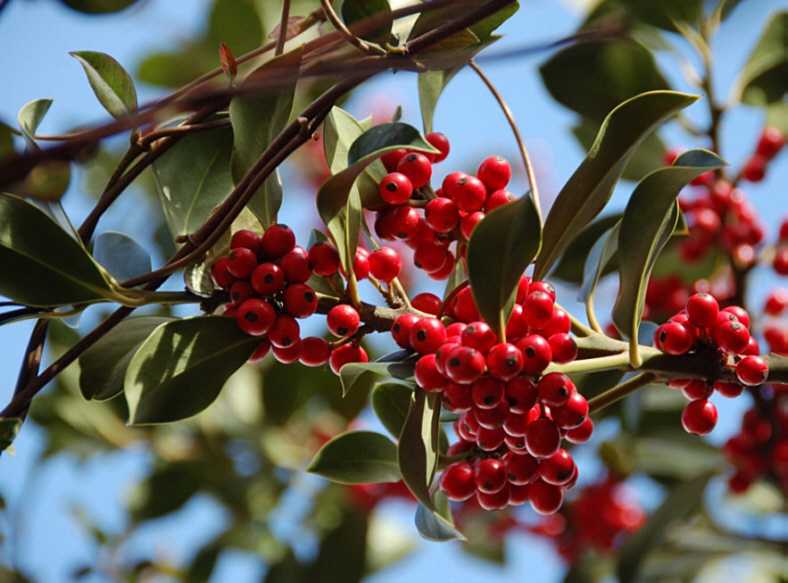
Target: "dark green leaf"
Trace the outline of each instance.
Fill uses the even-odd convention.
[[[173,238],[189,234],[197,230],[206,220],[217,205],[224,200],[233,188],[230,170],[230,161],[233,139],[233,132],[229,127],[186,135],[176,145],[153,163],[153,175],[163,206],[168,225]]]
[[[204,482],[206,463],[198,461],[182,461],[164,464],[158,468],[144,481],[140,483],[133,495],[130,504],[130,510],[131,518],[135,521],[140,521],[158,518],[174,512],[179,509],[195,494],[200,490]]]
[[[669,89],[669,85],[658,70],[651,53],[639,43],[629,38],[601,39],[572,44],[558,52],[539,68],[545,86],[555,100],[592,121],[601,122],[611,110],[623,102],[645,92]]]
[[[14,418],[8,418],[4,419],[0,419],[0,452],[7,450],[12,444],[22,426],[22,419]]]
[[[626,540],[620,553],[617,568],[617,575],[621,583],[630,583],[636,581],[641,563],[649,551],[660,546],[667,536],[669,527],[678,521],[686,518],[698,510],[702,502],[703,494],[711,476],[705,475],[690,482],[682,483],[676,486],[657,510],[653,513],[644,527]]]
[[[144,316],[125,319],[89,348],[79,357],[80,373],[79,384],[84,399],[106,400],[114,397],[122,392],[127,368],[135,352],[145,339],[160,325],[173,319],[157,316]]]
[[[0,294],[19,303],[34,306],[55,306],[88,302],[110,297],[110,286],[99,268],[81,245],[64,231],[47,215],[37,207],[17,197],[0,193],[0,271],[4,275],[0,280]]]
[[[102,106],[115,118],[136,114],[137,110],[137,95],[132,79],[122,66],[112,57],[104,53],[89,51],[79,51],[69,53],[78,60],[83,67],[88,77],[89,83]]]
[[[179,420],[196,414],[208,407],[217,397],[228,378],[249,359],[259,343],[259,339],[243,334],[234,319],[220,316],[204,316],[173,321],[159,326],[143,343],[132,358],[125,375],[125,392],[129,407],[131,424],[161,423]]]
[[[77,11],[88,14],[104,14],[118,12],[125,9],[139,0],[60,0],[61,3]]]
[[[0,161],[14,154],[14,141],[13,137],[16,132],[13,128],[1,122],[0,123]]]
[[[650,0],[617,0],[638,19],[648,24],[670,31],[675,31],[677,22],[682,23],[697,24],[704,11],[704,0],[661,0],[657,2]]]
[[[445,542],[455,540],[466,540],[464,535],[454,526],[448,499],[444,493],[440,490],[436,490],[433,500],[435,510],[430,510],[421,503],[417,505],[415,521],[419,534],[425,539],[437,542]]]
[[[216,564],[222,548],[217,542],[212,542],[200,549],[192,560],[184,579],[184,583],[202,583],[209,580]]]
[[[543,247],[537,260],[534,278],[541,279],[547,274],[555,261],[577,232],[597,216],[607,203],[618,179],[635,149],[656,127],[696,100],[697,96],[663,91],[642,94],[617,106],[606,118],[592,147],[587,156],[561,190],[545,222],[543,233]]]
[[[229,111],[234,133],[233,152],[231,166],[234,183],[238,183],[254,164],[289,121],[304,47],[299,48],[272,60],[253,71],[244,81],[241,87],[252,90],[249,94],[235,96],[231,101]],[[276,216],[282,201],[282,185],[278,175],[271,174],[248,205],[266,228],[276,222]]]
[[[259,47],[263,41],[263,27],[254,3],[247,0],[216,0],[212,6],[207,37],[204,43],[214,56],[214,63],[218,62],[218,54],[220,45],[223,41],[234,55],[242,55]],[[184,53],[188,56],[188,52]]]
[[[331,173],[335,174],[345,169],[348,165],[348,151],[355,140],[371,127],[372,118],[360,121],[339,107],[333,107],[324,124],[323,146],[325,158]]]
[[[496,331],[507,321],[521,276],[539,252],[541,244],[541,231],[539,217],[531,197],[527,194],[518,200],[494,210],[479,223],[472,233],[467,250],[467,267],[471,288],[482,318]]]
[[[436,510],[430,494],[430,489],[436,472],[439,455],[439,439],[441,402],[439,394],[416,389],[413,394],[407,419],[399,439],[398,456],[399,467],[402,478],[415,497],[428,509],[432,511]]]
[[[373,17],[382,19],[381,24],[377,28],[362,35],[360,38],[382,45],[391,42],[392,22],[391,9],[388,0],[343,0],[341,11],[341,17],[347,27],[352,30],[355,24],[361,23],[365,20]]]
[[[93,253],[94,259],[106,269],[116,280],[122,282],[148,273],[152,270],[150,254],[132,238],[122,233],[116,232],[103,232],[95,238]]]
[[[468,5],[461,5],[455,6],[449,5],[443,8],[422,13],[417,20],[409,36],[409,40],[425,34],[440,25],[454,20],[468,11]],[[468,29],[482,42],[488,40],[494,31],[519,9],[519,2],[514,2],[503,7],[499,10]]]
[[[373,389],[371,396],[371,403],[376,415],[383,425],[392,436],[399,438],[406,421],[413,393],[413,388],[400,384],[388,382],[376,385]]]
[[[39,125],[48,111],[53,101],[52,99],[37,99],[26,104],[21,108],[18,114],[18,123],[23,133],[31,142],[35,142],[35,134]]]
[[[585,303],[592,301],[598,282],[608,271],[606,268],[614,259],[618,251],[618,235],[621,221],[617,221],[605,236],[601,237],[594,243],[589,252],[585,264],[582,284],[578,299]]]
[[[361,583],[366,574],[367,541],[369,514],[349,505],[339,510],[336,523],[333,521],[331,530],[323,535],[317,557],[309,566],[302,578],[280,582],[289,583],[296,581],[328,583]]]
[[[739,82],[741,97],[741,101],[750,105],[761,106],[785,102],[785,95],[788,90],[788,12],[780,12],[773,15],[743,70]]]
[[[577,234],[561,256],[556,267],[551,274],[551,276],[571,284],[580,285],[583,281],[586,262],[589,254],[595,243],[620,220],[621,215],[617,213],[600,218],[590,223]]]
[[[409,353],[405,351],[398,351],[384,356],[367,363],[351,363],[344,365],[340,371],[340,379],[342,383],[343,390],[343,394],[347,394],[353,386],[364,373],[369,372],[381,376],[398,379],[408,382],[413,382],[413,374],[415,367],[415,362],[413,359],[405,360]]]
[[[612,313],[613,322],[624,337],[629,338],[632,345],[638,344],[638,331],[645,302],[646,287],[655,261],[675,228],[678,218],[677,196],[685,185],[702,173],[722,167],[725,163],[715,154],[702,150],[691,150],[681,155],[671,167],[659,169],[648,175],[635,189],[622,216],[618,239],[620,283],[620,291]]]
[[[335,437],[325,444],[316,455],[306,470],[338,483],[349,484],[362,484],[384,482],[396,482],[401,479],[397,461],[397,447],[392,441],[383,435],[370,431],[352,431]]]

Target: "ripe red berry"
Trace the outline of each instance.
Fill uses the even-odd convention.
[[[392,336],[397,345],[405,349],[412,349],[410,342],[410,334],[414,324],[421,319],[415,314],[403,314],[397,318],[392,326]]]
[[[489,374],[495,378],[505,382],[515,378],[522,371],[523,365],[523,354],[515,345],[508,343],[500,343],[492,347],[487,354],[487,366]]]
[[[564,364],[572,361],[576,358],[578,351],[577,343],[571,335],[567,333],[560,333],[549,336],[548,340],[552,353],[552,361],[559,364]]]
[[[285,279],[283,270],[275,263],[266,262],[259,265],[255,268],[251,275],[251,285],[258,294],[265,296],[270,296],[279,292],[284,285]]]
[[[554,299],[544,291],[538,290],[534,291],[534,285],[532,282],[527,296],[522,305],[523,309],[523,319],[533,330],[539,330],[545,327],[551,322],[554,305]]]
[[[252,251],[245,247],[240,247],[231,250],[228,256],[228,261],[226,265],[227,270],[234,278],[244,279],[249,277],[257,265],[257,257]]]
[[[416,309],[423,312],[434,315],[438,314],[443,302],[437,295],[427,292],[419,293],[411,299],[411,305]],[[452,336],[449,330],[447,327],[447,336]]]
[[[474,414],[477,418],[481,417],[475,439],[477,446],[483,450],[488,452],[495,451],[503,445],[506,437],[506,433],[502,426],[503,422],[501,420],[506,418],[506,412],[501,413],[498,408],[493,409],[475,410]]]
[[[587,418],[589,411],[589,406],[587,401],[581,393],[576,390],[571,393],[570,399],[562,406],[551,408],[551,414],[555,423],[562,429],[569,430],[573,429],[584,423]]]
[[[788,288],[779,288],[772,291],[765,303],[764,312],[769,315],[776,316],[780,315],[788,306]]]
[[[576,469],[574,460],[569,452],[564,449],[559,449],[555,454],[541,461],[539,468],[539,475],[541,479],[550,484],[557,485],[563,485],[569,482],[572,478]]]
[[[308,257],[312,265],[312,268],[315,273],[323,277],[329,277],[335,274],[339,270],[340,262],[338,251],[332,244],[326,241],[321,241],[314,244],[309,250]]]
[[[400,161],[403,157],[407,155],[408,151],[401,148],[388,152],[381,157],[381,160],[383,163],[388,173],[396,171],[398,165]]]
[[[298,360],[306,366],[313,367],[321,366],[327,363],[330,357],[331,350],[329,342],[323,338],[314,336],[303,338],[301,343],[302,347],[301,355]]]
[[[756,386],[762,384],[768,376],[768,366],[766,362],[761,356],[750,355],[745,357],[736,364],[736,375],[740,382],[749,386]]]
[[[230,288],[229,293],[231,301],[235,304],[238,305],[254,296],[254,290],[249,281],[250,280],[242,279],[234,282]]]
[[[329,310],[326,321],[329,331],[336,336],[341,337],[349,337],[355,334],[359,327],[360,323],[360,317],[356,309],[352,306],[348,304],[338,304]]]
[[[442,391],[448,381],[438,370],[436,366],[436,355],[432,353],[423,356],[418,360],[415,367],[414,376],[418,385],[426,391],[435,392]]]
[[[566,434],[566,439],[572,443],[578,444],[587,442],[590,438],[593,432],[593,423],[590,417],[586,417],[582,423],[576,427],[569,430]]]
[[[739,306],[729,306],[721,310],[721,313],[725,315],[733,315],[745,328],[749,329],[750,324],[750,320],[749,315],[746,310]],[[718,317],[717,324],[720,324],[719,315]]]
[[[434,273],[444,267],[449,255],[448,249],[445,244],[435,241],[425,241],[418,245],[413,256],[413,263],[419,268],[429,273]]]
[[[416,152],[411,152],[404,156],[399,162],[397,166],[397,171],[409,178],[415,190],[429,183],[432,173],[432,165],[429,160],[424,154]]]
[[[475,177],[466,175],[459,180],[453,185],[451,198],[460,210],[471,213],[479,210],[483,207],[487,197],[487,191],[482,181]]]
[[[450,151],[450,144],[448,139],[444,134],[437,132],[431,132],[424,137],[434,148],[440,150],[440,154],[431,154],[433,163],[438,163],[446,159]]]
[[[297,246],[284,255],[279,259],[278,263],[284,274],[285,280],[289,283],[306,283],[311,276],[313,271],[311,262],[307,253],[303,248]]]
[[[370,274],[379,281],[388,283],[398,276],[402,267],[402,260],[398,252],[390,247],[384,246],[372,252],[369,256]]]
[[[474,495],[477,489],[475,480],[473,467],[467,462],[457,462],[447,467],[442,473],[439,480],[439,486],[446,494],[449,499],[453,501],[463,501],[468,499]]]
[[[269,303],[261,299],[253,298],[247,300],[238,306],[236,315],[236,319],[242,331],[247,334],[253,336],[260,336],[269,333],[276,319],[276,315],[274,309]]]
[[[537,385],[537,390],[540,401],[552,407],[560,407],[566,404],[575,390],[575,385],[565,373],[554,372],[542,376]]]
[[[268,337],[274,347],[286,348],[300,340],[300,327],[296,319],[290,315],[285,313],[281,313],[276,316],[275,322],[268,333]]]
[[[443,402],[447,410],[458,413],[464,412],[470,410],[474,404],[469,390],[467,385],[456,383],[452,381],[447,381],[441,394]],[[436,355],[436,363],[437,361],[437,353]]]
[[[513,413],[522,414],[528,413],[537,401],[538,395],[536,384],[530,379],[523,374],[514,378],[507,383],[505,387],[505,395],[508,402]]]
[[[389,225],[391,232],[396,238],[403,239],[408,239],[414,236],[418,230],[421,218],[417,210],[410,206],[406,205],[402,205],[393,208],[386,211],[388,215]]]
[[[552,359],[552,352],[549,343],[543,337],[536,334],[531,334],[518,339],[515,345],[523,353],[523,373],[530,375],[535,375],[541,373],[550,363]]]
[[[502,489],[494,493],[488,493],[481,490],[477,490],[476,495],[476,499],[480,507],[488,511],[501,510],[509,506],[511,486],[507,482]]]
[[[294,232],[285,224],[276,224],[268,228],[264,233],[262,239],[262,244],[263,250],[267,256],[273,259],[280,258],[294,248],[296,240]]]
[[[780,129],[774,126],[766,126],[761,133],[757,147],[756,152],[768,160],[772,160],[782,148],[785,142],[785,137]]]
[[[712,337],[717,344],[726,352],[730,354],[740,354],[748,345],[750,338],[749,330],[739,321],[726,321],[719,325],[715,326],[712,330]]]
[[[540,464],[539,460],[528,454],[517,454],[508,452],[503,458],[504,465],[508,481],[512,484],[517,485],[522,485],[530,483],[537,478]]]
[[[482,409],[491,409],[496,407],[504,397],[504,384],[488,375],[483,375],[472,384],[471,395],[475,407]]]
[[[707,293],[695,293],[687,301],[685,308],[690,324],[699,328],[704,328],[713,326],[719,313],[719,306],[716,299],[711,295]]]
[[[715,381],[713,386],[716,391],[717,392],[724,397],[729,398],[734,398],[742,394],[745,388],[742,384],[734,382]]]
[[[668,354],[673,355],[681,355],[687,353],[693,346],[695,339],[694,333],[687,327],[677,322],[668,322],[658,327],[656,334],[659,347]]]
[[[498,189],[489,194],[485,201],[484,208],[485,213],[488,213],[497,208],[505,205],[515,200],[514,194],[505,189]]]
[[[446,363],[446,372],[448,377],[452,380],[459,383],[471,383],[478,379],[484,373],[486,364],[484,357],[479,351],[469,347],[457,347],[448,353]]]
[[[497,342],[496,334],[486,322],[480,320],[468,324],[461,334],[461,342],[463,346],[468,346],[477,350],[486,355],[489,351]]]
[[[459,210],[456,203],[450,199],[441,197],[429,201],[425,208],[425,221],[435,232],[442,233],[447,233],[456,228],[460,221],[460,217]]]
[[[280,347],[273,345],[271,346],[271,350],[276,360],[284,364],[290,364],[300,359],[303,349],[302,341],[298,338],[292,344],[286,347]]]
[[[445,327],[441,321],[436,318],[430,317],[421,319],[412,326],[410,333],[410,344],[413,349],[420,354],[435,353],[445,341],[446,337]]]
[[[267,355],[271,348],[271,344],[267,337],[262,337],[258,346],[248,361],[252,363],[257,362],[261,360]]]
[[[716,425],[718,418],[718,413],[714,404],[707,400],[702,399],[689,402],[682,413],[681,419],[684,429],[689,433],[700,435],[705,435],[711,432]]]
[[[788,276],[788,245],[782,244],[775,250],[775,254],[773,262],[773,267],[776,273],[783,276]]]
[[[562,504],[563,500],[563,492],[561,487],[546,483],[542,480],[537,480],[529,485],[529,500],[532,507],[537,513],[545,515],[553,514],[558,511]]]
[[[742,171],[742,178],[750,182],[760,182],[765,177],[768,160],[763,156],[755,152],[746,162]]]
[[[211,276],[215,285],[220,288],[225,289],[229,289],[236,279],[228,270],[229,259],[227,256],[223,256],[216,261],[212,267]]]
[[[368,362],[368,355],[364,349],[354,343],[348,343],[333,349],[329,361],[330,368],[334,373],[338,375],[342,366],[349,363]]]
[[[474,229],[485,217],[485,212],[477,211],[469,214],[461,219],[460,228],[461,234],[468,240],[470,239]]]
[[[253,231],[244,229],[235,232],[232,236],[230,246],[231,249],[241,247],[249,248],[257,256],[262,247],[262,242],[260,236]]]
[[[525,437],[526,445],[529,453],[533,456],[539,458],[546,458],[551,456],[558,451],[561,439],[559,428],[554,421],[546,417],[539,417],[528,426]]]
[[[400,172],[392,172],[384,176],[379,183],[379,193],[382,199],[389,204],[394,205],[402,205],[409,201],[413,193],[413,186],[410,179]]]
[[[466,323],[477,321],[481,319],[470,287],[466,287],[459,292],[452,303],[453,314],[459,321]]]
[[[509,162],[504,158],[500,156],[492,156],[485,159],[481,164],[477,172],[477,176],[484,184],[488,190],[493,191],[504,188],[507,186],[511,178],[512,171]]]
[[[295,318],[306,318],[314,314],[317,309],[318,301],[314,290],[308,285],[304,283],[294,283],[286,287],[283,294],[283,304],[286,311]]]
[[[487,458],[478,461],[474,468],[474,478],[478,490],[488,493],[494,493],[500,491],[505,485],[507,481],[505,467],[501,460],[494,458]]]
[[[681,390],[685,397],[690,400],[707,399],[714,393],[714,385],[709,383],[702,379],[692,379],[681,388]]]

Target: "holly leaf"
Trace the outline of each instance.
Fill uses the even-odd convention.
[[[112,57],[104,53],[91,51],[78,51],[69,53],[79,61],[86,73],[90,84],[101,105],[116,119],[124,116],[136,114],[138,108],[136,91],[131,77],[121,65]]]
[[[370,399],[372,407],[376,415],[383,425],[392,436],[399,438],[408,416],[414,387],[396,383],[387,382],[376,385],[373,389]]]
[[[763,106],[782,103],[784,107],[786,93],[788,89],[788,12],[784,11],[774,14],[766,26],[759,41],[743,69],[738,83],[741,102],[749,105],[758,106]]]
[[[354,25],[372,18],[380,19],[380,25],[376,28],[362,34],[360,38],[382,45],[388,44],[391,40],[392,26],[393,22],[391,7],[388,0],[346,0],[342,3],[341,16],[344,23],[349,29],[353,30]]]
[[[143,247],[133,239],[123,233],[108,231],[98,235],[94,241],[93,254],[94,259],[100,264],[117,280],[121,282],[149,273],[152,269],[151,256]]]
[[[35,134],[39,125],[48,111],[53,101],[52,99],[37,99],[26,104],[21,108],[18,114],[18,123],[24,135],[31,143],[35,142]]]
[[[466,537],[454,526],[448,499],[444,493],[440,490],[436,490],[433,496],[434,511],[429,509],[420,502],[417,506],[415,521],[419,534],[425,539],[437,542],[445,542],[455,540],[465,541]]]
[[[397,446],[389,439],[383,435],[372,431],[352,431],[335,437],[326,443],[316,455],[306,470],[335,482],[345,484],[362,484],[386,482],[398,482],[401,478],[397,463]]]
[[[385,377],[401,380],[410,383],[414,382],[415,360],[405,358],[410,354],[406,351],[398,351],[383,356],[366,363],[349,363],[340,368],[340,378],[343,389],[343,395],[346,395],[363,374],[369,372]]]
[[[400,435],[398,451],[398,463],[402,478],[415,497],[429,510],[436,511],[430,492],[430,488],[436,474],[439,454],[440,414],[441,405],[440,396],[436,393],[416,389],[413,394],[407,419]]]

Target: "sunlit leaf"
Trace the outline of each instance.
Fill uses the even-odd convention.
[[[18,114],[18,123],[23,133],[31,142],[35,142],[35,134],[39,125],[48,111],[53,101],[52,99],[37,99],[26,104],[21,108]]]
[[[145,339],[160,325],[173,319],[156,316],[140,316],[126,319],[122,321],[83,353],[79,358],[80,373],[79,382],[81,392],[85,399],[106,400],[114,397],[123,391],[126,371],[134,354]]]
[[[784,107],[786,93],[788,89],[788,12],[776,12],[768,23],[741,74],[739,81],[741,101],[750,105],[763,106],[782,102]]]
[[[409,382],[413,381],[413,373],[415,369],[415,362],[412,358],[404,360],[408,353],[404,351],[397,351],[397,352],[385,355],[370,362],[364,363],[349,363],[343,366],[340,371],[340,380],[342,381],[343,393],[347,394],[353,386],[364,373],[370,372],[380,376],[397,379]]]
[[[502,206],[489,213],[474,229],[467,250],[467,267],[471,288],[481,316],[495,331],[507,321],[521,276],[539,252],[541,244],[541,229],[539,217],[532,199],[528,194],[515,201]]]
[[[398,460],[401,475],[411,492],[428,509],[434,511],[435,507],[431,497],[430,489],[436,473],[439,454],[439,439],[441,402],[439,394],[416,389],[413,394],[407,419],[399,439]]]
[[[122,66],[112,57],[103,53],[91,51],[79,51],[69,53],[78,60],[83,67],[95,94],[102,106],[115,118],[137,113],[137,95],[132,79]]]
[[[383,425],[392,436],[399,438],[406,421],[413,393],[413,388],[401,384],[388,382],[376,385],[373,389],[371,396],[371,404],[376,415]]]
[[[94,241],[93,257],[100,264],[117,280],[122,282],[148,273],[152,270],[150,254],[132,238],[122,233],[109,231],[99,234]]]
[[[234,319],[218,316],[205,316],[172,321],[159,326],[143,343],[132,358],[125,375],[125,390],[130,412],[130,423],[135,425],[174,421],[195,415],[206,408],[215,400],[228,378],[249,359],[259,343],[259,339],[243,334]]]
[[[415,521],[419,534],[425,539],[438,542],[444,542],[454,540],[465,540],[465,536],[454,526],[448,499],[441,490],[437,490],[433,496],[434,510],[429,509],[419,502],[416,512]]]
[[[397,446],[385,436],[371,431],[352,431],[335,437],[325,444],[316,455],[306,470],[338,483],[349,484],[360,484],[384,482],[398,482],[401,478],[397,463]]]
[[[640,95],[621,104],[607,116],[589,153],[561,190],[545,222],[543,230],[543,246],[536,264],[534,279],[542,279],[547,274],[555,261],[577,232],[592,220],[605,207],[622,172],[635,149],[654,129],[685,107],[697,100],[699,96],[663,91],[658,91]]]
[[[111,296],[110,286],[98,267],[79,242],[72,238],[46,214],[37,207],[18,197],[0,193],[0,272],[4,273],[0,281],[0,294],[18,303],[33,306],[54,306],[90,302]]]

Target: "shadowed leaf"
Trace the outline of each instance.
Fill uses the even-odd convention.
[[[338,483],[347,484],[360,484],[386,482],[396,482],[400,480],[400,474],[397,463],[397,446],[389,439],[383,435],[372,431],[353,431],[336,436],[325,444],[316,455],[306,470]]]

